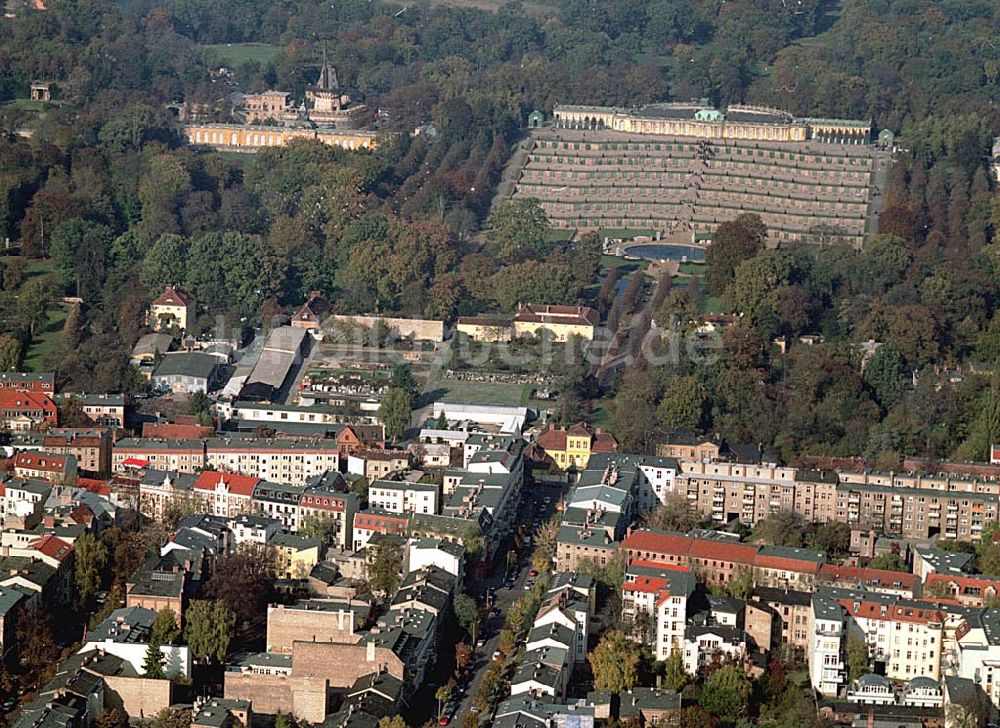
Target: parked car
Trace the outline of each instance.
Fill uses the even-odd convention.
[[[538,570],[534,568],[533,568],[529,571],[529,575],[533,578],[538,576],[539,574]]]
[[[450,715],[446,714],[442,714],[438,721],[438,726],[445,726],[449,725],[451,719]]]
[[[495,650],[493,654],[492,658],[495,662],[501,659],[503,655],[499,650]]]

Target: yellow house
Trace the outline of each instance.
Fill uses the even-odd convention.
[[[149,313],[149,324],[157,331],[163,331],[175,326],[179,329],[186,331],[194,323],[195,317],[195,300],[193,296],[172,285],[166,285],[163,293],[152,302]]]
[[[596,311],[590,307],[525,304],[519,304],[514,320],[514,336],[518,337],[531,335],[537,336],[544,332],[551,334],[555,341],[562,342],[568,341],[573,335],[592,342],[600,318]]]
[[[268,543],[274,549],[276,574],[278,578],[292,579],[305,578],[319,562],[321,558],[322,542],[318,539],[280,532],[273,535]]]
[[[541,434],[536,442],[561,470],[585,469],[592,453],[603,452],[616,452],[619,444],[612,435],[591,427],[585,423],[581,422],[567,429],[555,427]]]
[[[510,318],[490,317],[461,317],[457,320],[456,331],[465,335],[475,341],[493,342],[510,341],[513,335],[512,322]]]

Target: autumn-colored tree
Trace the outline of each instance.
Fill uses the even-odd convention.
[[[594,682],[596,689],[613,693],[620,693],[630,689],[637,683],[640,660],[638,646],[627,638],[621,631],[614,630],[604,633],[597,647],[587,655],[594,675]]]

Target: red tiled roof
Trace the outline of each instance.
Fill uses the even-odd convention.
[[[892,605],[887,606],[879,602],[856,601],[849,599],[841,599],[840,603],[852,617],[902,622],[918,623],[939,622],[943,623],[945,616],[943,612],[938,609]],[[882,614],[882,606],[886,606],[886,613]]]
[[[624,540],[623,544],[626,549],[632,549],[637,551],[666,554],[685,555],[690,547],[691,539],[685,536],[677,534],[660,533],[640,530],[631,532]]]
[[[14,467],[53,473],[62,473],[66,470],[68,458],[66,456],[35,452],[21,452],[16,454],[14,461]]]
[[[874,583],[879,586],[893,588],[901,588],[913,591],[918,577],[911,573],[844,565],[825,564],[820,567],[819,574],[821,579],[832,582],[870,585]],[[895,586],[898,581],[899,587]]]
[[[59,561],[65,560],[73,551],[73,545],[55,536],[50,534],[40,538],[30,544],[31,548]]]
[[[688,565],[668,563],[641,559],[629,559],[628,566],[634,566],[642,568],[658,569],[665,570],[683,572],[690,572],[691,568]]]
[[[661,578],[644,576],[636,576],[634,580],[623,583],[622,587],[623,591],[632,592],[657,593],[667,588],[669,584],[669,580],[665,578]]]
[[[77,477],[76,486],[83,488],[88,491],[103,496],[109,496],[111,491],[109,483],[104,480],[81,477]]]
[[[171,285],[167,285],[163,293],[154,300],[152,305],[157,306],[186,306],[192,303],[194,299],[188,294],[182,290]]]
[[[710,539],[698,539],[676,534],[662,533],[647,531],[632,531],[623,542],[626,549],[642,552],[680,556],[688,556],[706,560],[725,561],[744,564],[754,564],[759,547],[741,543],[728,543]]]
[[[303,304],[295,315],[293,320],[320,322],[330,311],[332,307],[318,292],[312,292],[308,300]]]
[[[753,564],[757,567],[816,574],[819,569],[819,562],[803,559],[788,558],[770,555],[758,555],[753,558]]]
[[[594,437],[591,446],[591,451],[595,453],[610,452],[617,452],[619,448],[618,442],[614,436],[608,433],[597,433]]]
[[[213,471],[203,471],[194,482],[194,489],[206,491],[214,491],[221,482],[227,486],[229,493],[246,497],[251,497],[255,486],[262,480],[257,477]]]
[[[692,539],[689,555],[700,558],[724,561],[730,561],[736,563],[753,564],[759,547],[737,543],[728,543],[706,539]]]
[[[71,519],[78,524],[83,523],[89,523],[93,520],[94,514],[90,509],[83,505],[79,505],[71,511],[70,516]]]
[[[567,432],[560,428],[553,428],[540,434],[535,443],[542,448],[547,450],[562,451],[566,451]]]
[[[366,512],[360,512],[355,514],[354,523],[354,528],[365,530],[379,529],[389,527],[398,529],[405,528],[408,522],[408,518],[404,515],[370,513]]]
[[[45,394],[36,392],[5,390],[0,390],[0,409],[8,411],[33,411],[42,410],[49,416],[55,417],[57,409],[53,401]]]
[[[213,436],[215,431],[213,427],[193,424],[169,423],[148,423],[143,423],[142,438],[189,439],[197,439]]]
[[[927,587],[939,584],[953,584],[960,588],[959,596],[966,595],[963,590],[971,588],[984,590],[990,586],[998,593],[1000,593],[1000,577],[992,577],[981,575],[962,575],[948,574],[937,572],[932,572],[927,575],[925,581]]]
[[[590,437],[590,452],[618,452],[618,442],[612,435],[593,428],[584,422],[580,422],[566,429],[555,427],[545,431],[536,440],[537,445],[547,450],[564,451],[567,446],[567,439],[568,435]]]

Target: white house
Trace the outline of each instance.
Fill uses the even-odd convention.
[[[679,467],[678,461],[672,458],[642,457],[636,462],[643,477],[640,481],[638,494],[639,508],[643,513],[660,504],[666,504],[669,497],[675,493],[675,484]]]
[[[388,481],[378,480],[370,484],[368,496],[370,507],[392,513],[411,513],[436,514],[438,510],[439,489],[436,484],[428,483],[416,483],[404,481]]]
[[[282,522],[277,519],[249,514],[243,514],[228,520],[228,527],[233,535],[233,542],[235,546],[249,543],[265,545],[274,534],[282,530]]]
[[[523,407],[435,402],[433,406],[432,416],[436,421],[443,414],[448,421],[470,421],[487,428],[498,428],[501,432],[512,433],[520,433],[523,429],[528,416],[528,409]]]
[[[813,595],[807,654],[811,683],[814,689],[825,695],[836,695],[840,686],[845,682],[846,672],[844,659],[845,617],[840,604],[817,593]]]
[[[943,688],[939,682],[925,676],[920,676],[912,679],[905,685],[902,694],[902,701],[904,705],[922,707],[941,707],[943,703]]]
[[[685,630],[684,649],[684,661],[685,671],[695,676],[718,655],[724,660],[741,660],[746,656],[748,649],[748,636],[739,628],[726,625],[709,625],[705,626],[690,626]]]
[[[888,679],[878,674],[866,674],[852,682],[847,694],[848,701],[856,703],[878,705],[890,705],[896,702],[892,685]]]
[[[129,607],[115,610],[112,614],[94,629],[89,631],[84,644],[78,654],[100,649],[129,662],[141,676],[144,672],[144,665],[149,645],[150,631],[157,612],[141,607]],[[188,647],[180,645],[160,645],[160,651],[163,656],[163,669],[166,677],[172,678],[180,676],[189,677],[191,673],[191,655]]]
[[[423,538],[421,539],[410,539],[408,543],[409,559],[408,557],[409,572],[419,571],[428,566],[434,565],[454,576],[461,582],[464,573],[465,563],[465,549],[461,544],[441,539]]]
[[[559,604],[558,600],[553,600],[542,605],[537,615],[533,626],[537,628],[554,624],[558,624],[572,631],[574,635],[573,656],[576,661],[582,661],[586,659],[587,637],[584,625],[579,622],[573,612]]]

